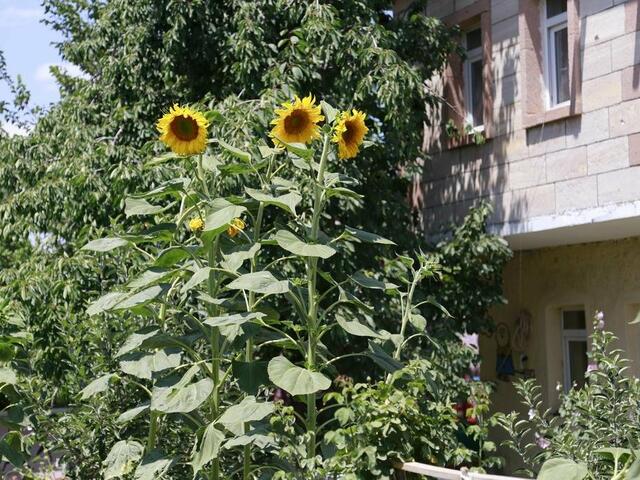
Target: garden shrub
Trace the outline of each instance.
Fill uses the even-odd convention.
[[[625,359],[621,350],[614,348],[612,344],[616,339],[612,333],[606,330],[603,312],[598,312],[594,318],[586,385],[580,388],[575,386],[567,393],[560,393],[560,407],[556,416],[550,409],[543,409],[541,389],[534,379],[523,380],[514,385],[528,410],[528,417],[521,420],[515,412],[501,417],[500,422],[510,435],[507,445],[519,453],[527,466],[529,475],[540,470],[539,479],[549,480],[561,477],[579,480],[586,478],[601,480],[630,480],[640,478],[640,461],[637,456],[640,439],[640,380],[629,373],[629,361]]]

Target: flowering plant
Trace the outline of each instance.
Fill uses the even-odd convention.
[[[604,480],[628,480],[640,478],[640,461],[637,457],[637,450],[640,445],[640,380],[627,372],[629,362],[622,357],[622,351],[611,347],[616,337],[606,329],[603,312],[598,312],[594,317],[588,368],[586,372],[586,384],[580,388],[574,385],[569,392],[560,394],[560,407],[556,415],[549,408],[544,410],[540,387],[531,379],[518,382],[515,386],[528,412],[527,418],[521,420],[516,412],[501,417],[501,424],[512,438],[506,443],[522,456],[531,474],[539,469],[539,479],[548,480],[560,478]]]
[[[120,372],[106,372],[82,390],[84,401],[104,393],[115,381],[132,385],[141,397],[139,404],[119,416],[123,425],[146,418],[146,439],[131,436],[116,443],[105,460],[105,478],[115,478],[133,472],[136,478],[154,478],[188,463],[194,477],[216,479],[239,475],[246,479],[295,467],[277,466],[278,438],[270,434],[269,418],[277,408],[271,397],[273,386],[304,409],[295,413],[303,475],[316,479],[322,426],[318,421],[321,393],[330,389],[338,361],[354,355],[365,356],[391,373],[401,368],[401,350],[408,340],[409,324],[420,325],[413,297],[418,283],[438,269],[426,256],[405,290],[368,272],[333,272],[325,266],[334,255],[349,254],[357,242],[387,248],[394,243],[373,233],[347,226],[333,239],[322,230],[326,206],[331,199],[360,198],[350,187],[357,182],[338,171],[341,162],[356,157],[367,133],[365,114],[355,109],[341,112],[311,96],[285,103],[277,111],[269,137],[250,142],[248,149],[238,149],[219,138],[209,139],[207,129],[216,112],[200,113],[196,108],[175,106],[158,122],[159,138],[174,151],[151,160],[150,166],[176,160],[192,166],[193,178],[173,178],[149,191],[127,198],[125,214],[156,219],[142,229],[91,241],[83,249],[100,253],[130,247],[147,259],[146,267],[121,287],[98,298],[87,309],[91,315],[108,313],[137,318],[142,328],[127,339],[117,353]],[[365,288],[400,297],[402,312],[400,334],[378,331],[367,320],[372,311],[357,295]],[[370,338],[368,351],[333,356],[322,339],[337,328],[347,335]],[[190,440],[177,450],[168,444],[167,434],[179,430]],[[243,189],[224,193],[223,179],[235,176]],[[410,266],[414,261],[406,257],[399,261]],[[421,302],[439,306],[432,298]],[[340,221],[332,219],[334,229]]]

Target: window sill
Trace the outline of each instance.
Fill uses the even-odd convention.
[[[542,112],[534,114],[525,114],[523,120],[524,128],[528,129],[534,127],[539,126],[543,124],[552,122],[576,116],[581,114],[581,108],[576,108],[575,105],[564,104]]]

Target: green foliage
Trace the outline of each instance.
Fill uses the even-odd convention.
[[[13,451],[27,452],[32,442],[62,445],[72,461],[72,478],[98,478],[113,444],[123,439],[145,446],[136,477],[167,467],[176,479],[194,474],[190,465],[210,467],[216,454],[235,465],[248,444],[262,445],[262,419],[242,436],[215,421],[206,401],[194,410],[206,417],[185,412],[216,388],[228,393],[217,412],[222,416],[247,394],[266,400],[267,360],[282,352],[307,378],[332,377],[341,372],[364,376],[401,368],[396,349],[397,331],[403,299],[384,277],[394,278],[397,262],[383,257],[408,251],[422,239],[419,224],[404,199],[417,165],[426,103],[435,102],[423,88],[423,80],[439,70],[455,46],[445,25],[412,11],[402,18],[390,18],[391,1],[304,2],[296,0],[204,1],[45,0],[50,25],[64,35],[59,48],[65,60],[79,66],[90,78],[73,78],[54,70],[63,99],[39,116],[28,137],[0,137],[0,213],[4,223],[0,236],[0,298],[7,298],[6,315],[23,323],[0,325],[2,337],[17,337],[5,379],[17,379],[10,398],[24,410],[10,426],[14,433],[31,424],[36,429],[23,446],[6,437]],[[312,152],[290,145],[285,170],[266,167],[283,156],[263,142],[274,104],[294,93],[313,93],[345,108],[357,105],[369,114],[370,142],[355,162],[341,163],[342,175],[329,175],[319,185],[326,197],[317,240],[309,232],[314,163],[306,163]],[[441,309],[424,304],[421,314],[405,308],[404,325],[436,332],[438,323],[419,319],[447,318],[446,335],[461,325],[473,330],[472,318],[486,320],[486,308],[500,298],[499,271],[508,255],[500,242],[484,233],[482,212],[456,233],[452,249],[440,246],[443,280],[421,280],[415,298],[441,302],[458,320],[451,320]],[[202,106],[212,123],[210,136],[222,139],[198,162],[159,151],[154,124],[164,109],[177,100]],[[323,373],[303,360],[298,336],[306,334],[298,322],[309,303],[304,284],[308,259],[320,262],[316,292],[338,303],[317,346],[321,365],[328,349],[338,356],[367,351],[367,356],[338,360]],[[227,239],[224,233],[229,218],[241,214],[250,219],[248,234],[260,239]],[[227,352],[223,374],[205,366],[212,356],[211,331],[220,331],[218,346]],[[0,115],[10,120],[26,109],[27,93],[14,82],[15,104],[1,107]],[[185,233],[184,223],[200,208],[208,226],[200,237]],[[212,266],[223,271],[223,305],[211,293]],[[264,360],[239,356],[238,344],[259,341]],[[235,317],[252,295],[258,317]],[[255,232],[260,205],[271,231]],[[484,282],[458,289],[458,279],[470,279],[474,273]],[[220,237],[219,254],[212,262],[206,250]],[[50,416],[51,405],[72,408],[63,416]],[[252,265],[266,267],[261,278],[250,278]],[[425,335],[415,338],[416,353],[430,342]],[[285,254],[305,257],[305,261],[278,261]],[[491,253],[478,258],[476,244]],[[181,368],[176,368],[176,349],[181,350]],[[104,375],[102,381],[87,390],[87,384]],[[217,448],[222,434],[229,448]],[[254,450],[255,461],[269,457]],[[204,186],[204,177],[218,183]]]
[[[594,320],[586,385],[581,388],[574,386],[567,394],[561,393],[559,415],[555,417],[549,409],[542,410],[542,398],[540,388],[531,380],[520,381],[516,386],[524,405],[529,409],[528,418],[520,420],[515,412],[501,417],[500,422],[512,438],[506,443],[522,456],[531,471],[542,467],[538,478],[549,480],[560,476],[579,480],[583,478],[629,480],[638,478],[640,463],[636,458],[640,433],[638,418],[640,403],[640,380],[628,373],[629,361],[624,358],[621,350],[612,347],[615,338],[611,332],[605,330],[603,313],[597,313]]]

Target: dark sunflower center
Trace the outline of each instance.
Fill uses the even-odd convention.
[[[285,118],[284,123],[285,129],[287,133],[292,134],[298,134],[304,131],[307,126],[309,121],[307,113],[301,110],[295,110]]]
[[[171,130],[174,134],[179,139],[183,141],[190,141],[195,139],[198,135],[198,125],[196,121],[192,118],[181,115],[174,118],[170,126]]]
[[[352,143],[356,140],[355,139],[357,128],[352,121],[348,121],[346,122],[345,123],[346,131],[342,134],[344,142],[347,143]]]

